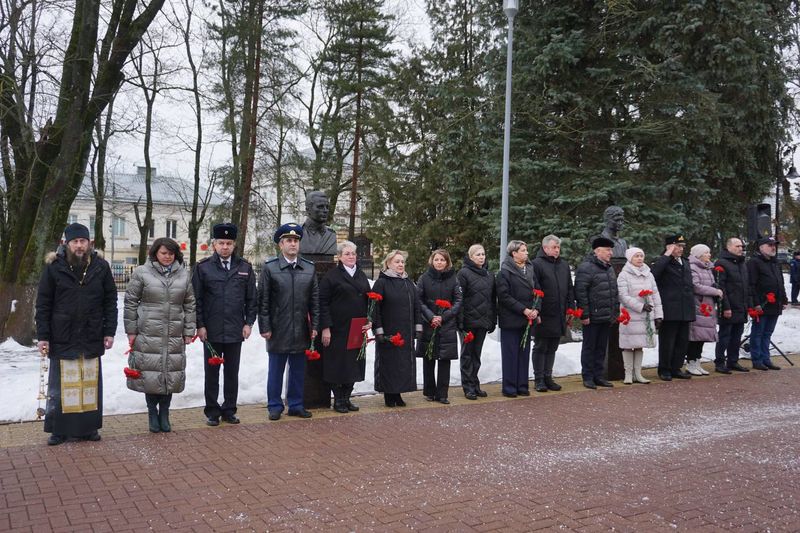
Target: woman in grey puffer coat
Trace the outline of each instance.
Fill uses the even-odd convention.
[[[183,256],[177,243],[169,238],[158,238],[148,251],[149,262],[134,269],[126,292],[124,306],[124,325],[131,347],[128,367],[140,373],[139,377],[127,379],[128,389],[145,393],[149,416],[149,428],[151,432],[170,432],[169,411],[172,395],[184,390],[186,358],[185,345],[191,342],[196,326],[195,303],[190,274],[183,264]]]
[[[641,249],[633,247],[626,251],[627,262],[618,276],[617,281],[621,307],[628,311],[630,318],[627,324],[621,323],[619,329],[619,345],[622,351],[625,374],[624,384],[630,384],[634,381],[641,383],[650,383],[641,374],[644,347],[654,348],[657,327],[663,319],[663,308],[656,281],[648,266],[644,263],[645,255]],[[650,295],[640,296],[641,291],[653,291]]]
[[[687,351],[687,371],[691,374],[697,376],[710,374],[699,364],[704,342],[714,342],[718,341],[717,328],[717,314],[715,299],[722,297],[723,293],[721,289],[717,288],[714,272],[714,264],[711,260],[710,248],[703,244],[697,244],[691,248],[689,260],[694,287],[696,320],[690,323],[689,340]]]

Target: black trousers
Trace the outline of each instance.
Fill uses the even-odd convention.
[[[434,359],[430,360],[423,355],[423,395],[437,399],[444,399],[448,397],[451,360],[447,359]],[[438,372],[436,368],[438,362]]]
[[[689,341],[688,343],[686,359],[688,361],[693,361],[698,360],[701,358],[704,342],[702,341]]]
[[[745,325],[744,323],[736,324],[721,322],[719,328],[719,339],[716,345],[715,354],[715,366],[722,367],[726,366],[731,367],[738,363],[739,355],[739,351],[742,337]]]
[[[220,365],[210,365],[207,360],[211,355],[208,348],[204,343],[205,397],[205,404],[204,413],[206,417],[213,418],[233,415],[237,412],[238,386],[238,377],[240,362],[241,347],[242,343],[223,343],[209,342],[219,356],[224,357],[224,363]],[[219,382],[220,366],[223,370],[223,394],[224,400],[221,406],[218,401],[219,391]]]
[[[165,407],[169,408],[170,404],[171,404],[172,394],[158,394],[146,393],[145,397],[148,408]]]
[[[688,347],[689,329],[690,322],[680,321],[663,321],[659,331],[659,356],[658,373],[671,373],[679,371],[683,365],[684,358]]]
[[[554,365],[555,355],[560,343],[560,337],[534,337],[533,357],[533,362],[534,376],[536,380],[540,380],[546,377],[552,377],[553,365]]]
[[[604,365],[611,325],[610,323],[598,324],[591,323],[583,327],[583,340],[581,354],[582,378],[585,380],[598,380],[605,379],[605,370]]]
[[[475,338],[471,343],[463,344],[460,357],[460,366],[462,387],[465,394],[471,392],[475,393],[480,390],[480,382],[478,376],[478,372],[481,365],[481,355],[482,349],[487,333],[487,329],[471,329]]]

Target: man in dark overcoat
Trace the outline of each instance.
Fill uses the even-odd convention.
[[[101,437],[98,431],[102,426],[102,379],[101,356],[113,346],[117,323],[117,292],[113,276],[108,263],[91,248],[89,228],[81,224],[72,223],[64,231],[65,244],[55,253],[48,254],[46,266],[40,279],[36,304],[36,322],[39,351],[50,359],[47,401],[44,426],[45,432],[51,433],[47,444],[58,445],[69,439],[98,441]]]
[[[716,276],[719,289],[723,290],[722,307],[722,315],[719,319],[719,336],[715,352],[715,370],[720,373],[729,374],[733,371],[748,372],[749,370],[738,362],[740,345],[744,327],[748,320],[748,309],[753,306],[751,297],[744,251],[744,245],[741,239],[733,237],[727,240],[726,245],[715,265]]]
[[[216,224],[212,231],[214,254],[197,263],[192,280],[196,304],[198,337],[204,344],[205,405],[204,412],[209,426],[218,426],[221,417],[225,423],[238,424],[240,420],[236,417],[238,392],[238,377],[242,342],[248,338],[257,315],[256,286],[255,274],[250,263],[234,253],[238,230],[234,224]],[[223,403],[220,407],[218,399],[220,366],[223,367]],[[218,359],[212,357],[212,351],[224,361],[218,365]]]
[[[288,362],[289,370],[287,395],[288,415],[309,419],[313,414],[305,409],[303,395],[306,351],[317,334],[319,325],[319,292],[314,263],[299,256],[300,243],[304,229],[296,223],[285,223],[275,232],[274,239],[279,248],[278,257],[265,262],[262,268],[258,288],[258,322],[261,336],[266,339],[269,358],[267,391],[269,420],[278,420],[284,409],[282,397],[284,371]]]
[[[665,238],[665,251],[650,268],[656,281],[662,302],[664,318],[659,330],[659,359],[658,374],[660,379],[670,382],[673,378],[680,379],[690,379],[692,375],[682,369],[689,343],[689,326],[696,318],[694,288],[689,261],[682,258],[686,244],[684,235],[672,235]]]
[[[747,262],[748,279],[755,310],[762,313],[753,323],[751,328],[750,347],[752,365],[754,369],[763,370],[781,370],[778,366],[772,363],[769,353],[771,338],[779,318],[784,308],[788,304],[782,271],[776,257],[777,253],[777,241],[769,236],[757,241],[758,249]]]
[[[544,294],[540,316],[541,322],[534,331],[533,363],[536,392],[558,391],[562,388],[553,379],[552,375],[555,356],[562,336],[566,333],[567,321],[567,310],[575,305],[575,297],[571,272],[568,264],[560,256],[561,239],[554,235],[547,235],[542,242],[542,246],[533,262],[536,277]]]
[[[593,240],[591,245],[593,251],[577,269],[575,279],[575,294],[578,306],[582,309],[583,339],[581,354],[581,361],[583,384],[586,388],[595,389],[599,387],[613,387],[612,383],[605,379],[605,360],[611,326],[618,316],[620,310],[616,276],[611,264],[611,260],[615,243],[610,238],[598,237]]]

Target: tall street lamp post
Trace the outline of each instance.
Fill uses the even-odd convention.
[[[788,172],[784,177],[781,166],[779,166],[779,172],[776,183],[775,208],[775,239],[779,241],[781,228],[780,220],[779,203],[780,193],[782,186],[783,179],[790,180],[794,180],[800,177],[794,165],[791,165]]]
[[[509,170],[510,148],[511,110],[512,59],[513,39],[513,28],[514,18],[518,11],[518,0],[503,0],[503,10],[508,19],[507,56],[504,136],[502,190],[501,223],[500,263],[505,259],[508,239],[509,197]]]

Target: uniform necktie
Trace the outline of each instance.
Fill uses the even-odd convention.
[[[224,268],[226,271],[229,270],[229,266],[228,265],[229,261],[227,260],[223,260],[223,264]]]

